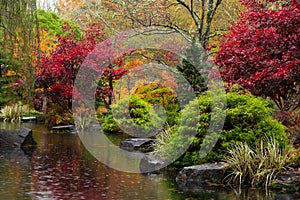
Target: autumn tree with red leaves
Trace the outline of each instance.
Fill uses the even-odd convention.
[[[69,33],[64,36],[58,36],[58,43],[55,49],[48,55],[44,55],[41,61],[41,69],[36,74],[36,96],[35,105],[40,108],[45,104],[45,97],[48,102],[64,106],[67,102],[67,107],[64,109],[71,109],[72,105],[72,98],[74,86],[74,82],[81,65],[88,55],[90,53],[95,49],[96,45],[106,39],[99,24],[90,24],[80,40],[76,40],[75,34],[71,27],[66,23],[63,28],[63,31]],[[104,71],[102,78],[105,83],[98,88],[97,94],[100,98],[111,99],[112,92],[109,91],[113,89],[112,83],[127,71],[121,67],[122,63],[122,57],[111,63]],[[94,63],[93,67],[98,68],[99,63]],[[101,55],[101,52],[96,52],[100,55]]]
[[[274,0],[265,2],[253,0],[241,0],[248,9],[248,11],[242,13],[238,22],[232,26],[230,32],[225,36],[226,40],[222,44],[214,62],[221,67],[220,68],[224,80],[230,84],[239,84],[255,95],[268,97],[274,101],[280,110],[294,110],[300,106],[300,66],[300,5],[298,1],[278,1]]]

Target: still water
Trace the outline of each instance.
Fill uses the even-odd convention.
[[[168,173],[142,175],[142,174],[127,173],[114,170],[104,165],[92,156],[84,147],[76,134],[62,135],[64,134],[51,134],[43,125],[35,124],[20,124],[33,130],[33,136],[39,145],[34,151],[25,153],[21,150],[16,149],[14,150],[0,149],[0,200],[19,200],[33,199],[42,200],[71,199],[78,200],[82,199],[93,200],[126,200],[151,199],[156,200],[203,199],[212,200],[251,199],[255,200],[268,199],[298,199],[291,195],[266,194],[265,192],[257,190],[248,190],[238,194],[232,190],[226,191],[184,192],[177,188],[174,177]],[[11,126],[0,124],[0,128],[12,129],[19,128],[14,125]],[[114,142],[119,142],[116,137]]]

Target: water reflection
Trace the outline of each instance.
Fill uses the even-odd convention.
[[[31,156],[26,154],[21,150],[13,149],[0,149],[0,199],[10,200],[13,199],[70,199],[106,200],[121,199],[127,200],[142,199],[164,200],[169,199],[209,199],[213,200],[232,199],[286,199],[278,196],[267,197],[263,194],[255,191],[247,193],[243,191],[242,195],[237,195],[233,192],[226,191],[214,192],[216,191],[194,192],[188,192],[184,193],[177,190],[176,185],[173,180],[168,176],[163,174],[146,176],[135,173],[127,173],[114,170],[100,163],[85,149],[77,135],[60,135],[50,134],[46,128],[42,125],[25,124],[26,127],[33,129],[33,136],[38,143],[37,149],[33,152]],[[296,199],[291,196],[287,196],[291,199]]]
[[[81,143],[77,135],[61,135],[49,134],[43,125],[34,125],[27,124],[27,127],[33,129],[33,136],[38,143],[38,147],[33,153],[31,157],[25,155],[22,150],[2,150],[0,160],[1,165],[0,170],[1,179],[0,182],[0,193],[1,199],[104,199],[169,199],[168,185],[163,176],[151,177],[147,177],[140,174],[132,174],[120,172],[109,168],[99,162],[87,152]]]

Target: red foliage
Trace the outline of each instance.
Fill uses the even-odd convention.
[[[41,61],[41,67],[36,74],[36,87],[43,90],[39,90],[54,103],[58,103],[64,100],[71,100],[74,83],[77,74],[82,64],[89,54],[96,49],[98,52],[93,52],[97,57],[114,58],[115,53],[113,52],[111,48],[103,49],[99,53],[99,49],[95,48],[98,43],[104,41],[105,37],[99,24],[90,24],[80,40],[75,40],[75,35],[71,27],[67,24],[63,27],[63,31],[69,33],[64,37],[58,35],[58,43],[56,49],[53,50],[50,56],[44,55]],[[104,76],[109,75],[113,79],[119,79],[126,71],[124,68],[114,69],[113,65],[120,67],[123,63],[123,58],[118,58],[112,62],[112,63],[105,71]],[[89,65],[92,69],[99,70],[99,62],[88,59]],[[109,95],[106,88],[103,87],[101,91],[97,91],[99,95]],[[41,98],[41,94],[36,94],[37,97]],[[78,92],[74,95],[80,96]],[[109,74],[105,72],[109,70]]]
[[[222,76],[224,80],[231,84],[238,84],[246,88],[255,95],[262,95],[270,97],[278,105],[280,109],[285,110],[299,106],[300,63],[300,7],[296,0],[282,6],[281,10],[269,10],[266,8],[257,8],[257,1],[249,0],[243,0],[251,9],[241,15],[237,24],[233,25],[229,33],[225,36],[226,40],[221,45],[220,50],[216,55],[215,63],[220,66]]]

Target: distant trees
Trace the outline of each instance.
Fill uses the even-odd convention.
[[[205,47],[206,47],[210,39],[220,34],[220,31],[227,30],[227,25],[229,25],[230,21],[234,21],[237,17],[237,9],[241,7],[240,3],[236,0],[163,0],[147,1],[149,0],[132,1],[118,0],[120,1],[104,0],[59,0],[59,13],[64,17],[82,25],[83,24],[96,21],[101,23],[105,26],[107,30],[114,31],[126,30],[134,28],[149,27],[165,27],[177,32],[187,35],[192,38]]]
[[[68,0],[59,0],[59,14],[81,25],[83,25],[91,21],[98,21],[106,28],[105,32],[109,34],[120,31],[137,28],[142,30],[149,27],[154,28],[146,34],[157,34],[157,29],[166,30],[163,34],[173,33],[175,32],[180,34],[184,37],[191,43],[201,44],[204,50],[207,47],[210,41],[216,42],[215,38],[226,30],[231,21],[235,21],[238,14],[237,9],[243,6],[236,0],[158,0],[150,1],[146,0],[136,1],[128,1],[122,0],[118,1],[106,0],[93,0],[89,1],[85,0],[80,1]],[[198,70],[202,68],[200,59],[197,59],[197,63],[192,64],[187,61],[178,65],[177,69],[186,76],[196,93],[198,94],[206,89],[206,84]],[[151,61],[158,62],[163,61],[163,63],[169,63],[164,60],[167,56],[162,56],[157,59],[152,56],[147,56]],[[159,55],[156,51],[154,54]],[[143,55],[145,52],[141,52]]]
[[[120,10],[120,14],[127,17],[126,18],[127,23],[134,27],[147,27],[152,26],[168,28],[179,33],[187,35],[193,38],[205,48],[206,47],[211,36],[212,31],[211,26],[218,8],[223,0],[208,0],[210,1],[202,0],[167,0],[149,1],[145,0],[139,1],[123,1],[112,2],[110,6],[114,6],[115,10]]]
[[[62,17],[63,17],[70,20],[81,27],[85,27],[87,24],[92,23],[98,22],[99,23],[104,23],[101,20],[103,14],[102,11],[102,4],[103,0],[57,0],[58,11]]]
[[[34,73],[35,67],[38,62],[39,53],[38,52],[40,40],[39,39],[39,33],[35,28],[37,25],[37,17],[35,12],[36,8],[36,0],[3,0],[0,5],[1,18],[0,19],[0,41],[1,47],[0,52],[1,56],[0,61],[0,65],[6,66],[7,72],[10,72],[9,76],[12,81],[5,82],[8,85],[1,85],[1,91],[4,91],[8,87],[11,91],[16,91],[20,99],[24,99],[26,103],[30,104],[32,101],[34,93]],[[6,96],[0,98],[5,98],[8,94],[4,92],[0,94],[4,94]],[[14,98],[15,102],[18,98]]]

